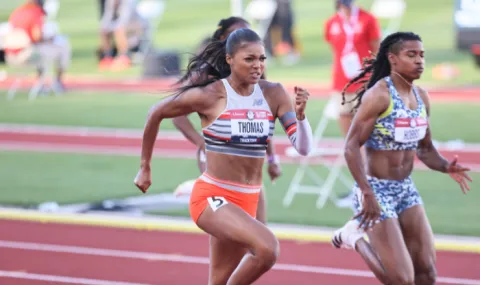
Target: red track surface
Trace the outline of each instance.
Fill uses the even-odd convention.
[[[0,148],[4,148],[12,150],[28,150],[58,152],[99,153],[122,154],[129,154],[138,155],[140,152],[141,142],[141,138],[117,137],[104,135],[58,134],[35,132],[26,133],[19,131],[0,131]],[[154,154],[158,156],[171,157],[185,157],[190,158],[195,157],[195,147],[189,142],[182,138],[174,138],[162,139],[161,135],[155,146]],[[451,160],[455,154],[459,156],[459,162],[472,168],[472,171],[478,171],[480,166],[480,149],[464,149],[455,151],[447,150],[441,150],[442,155]],[[276,141],[276,153],[279,154],[283,162],[294,162],[296,159],[285,156],[285,150],[291,146],[289,142]],[[321,142],[322,146],[328,147],[341,148],[338,142]],[[330,159],[334,159],[334,156],[329,155]],[[424,164],[418,164],[421,168]]]
[[[1,220],[0,242],[8,241],[65,246],[73,246],[92,249],[116,250],[128,254],[135,252],[201,257],[202,262],[172,262],[153,257],[149,258],[115,257],[108,254],[86,254],[9,248],[0,245],[0,271],[25,271],[31,273],[136,283],[177,285],[196,284],[207,284],[208,265],[204,262],[208,256],[208,239],[206,235],[151,231],[143,231],[96,227],[12,221]],[[293,265],[311,266],[307,268],[322,268],[360,270],[368,270],[355,251],[335,250],[329,244],[311,243],[298,243],[290,241],[281,241],[281,257],[277,263],[279,267],[291,270],[272,270],[262,277],[256,284],[273,284],[280,285],[295,284],[310,285],[333,284],[339,285],[348,284],[380,284],[372,277],[359,277],[344,275],[299,272]],[[470,282],[480,282],[480,273],[478,269],[480,255],[476,254],[445,252],[438,252],[438,272],[440,277],[471,279]],[[48,284],[29,280],[0,278],[1,284]],[[440,282],[437,284],[449,284]]]

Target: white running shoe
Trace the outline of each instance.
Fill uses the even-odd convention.
[[[338,248],[351,249],[355,249],[355,245],[358,240],[364,236],[364,231],[358,228],[359,224],[358,220],[349,220],[343,227],[335,231],[331,241],[334,247]]]
[[[177,186],[173,193],[175,197],[190,196],[193,190],[193,188],[196,182],[196,179],[191,179],[193,180],[188,180],[183,182]]]

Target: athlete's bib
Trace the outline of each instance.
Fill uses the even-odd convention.
[[[257,143],[261,141],[267,140],[269,133],[270,123],[268,119],[269,114],[265,111],[249,110],[230,110],[231,118],[231,137],[233,142],[242,143]]]
[[[417,118],[401,118],[395,119],[395,141],[402,143],[415,142],[420,140],[425,137],[428,126],[428,122],[425,118],[419,117]]]

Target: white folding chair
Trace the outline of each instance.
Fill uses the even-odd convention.
[[[22,81],[23,75],[28,69],[30,72],[33,66],[38,66],[40,62],[46,65],[48,61],[41,58],[35,51],[35,47],[33,46],[29,37],[23,29],[10,29],[6,35],[4,41],[4,48],[14,50],[19,50],[19,52],[14,54],[6,54],[5,59],[8,66],[15,70],[16,70],[23,74],[20,76],[15,76],[15,79],[10,87],[8,91],[7,98],[8,100],[12,100],[15,96],[18,89]],[[45,86],[47,75],[47,66],[45,66],[45,71],[39,79],[35,82],[28,95],[29,100],[35,99]]]
[[[337,98],[332,96],[324,109],[322,117],[317,126],[314,132],[314,150],[306,157],[300,157],[294,148],[288,148],[286,155],[290,157],[299,157],[300,163],[285,195],[283,201],[283,207],[289,207],[295,196],[301,194],[313,194],[318,195],[316,206],[319,209],[323,208],[328,199],[336,202],[336,196],[332,192],[338,178],[349,191],[354,182],[342,173],[341,169],[344,164],[343,152],[343,146],[339,148],[328,147],[318,147],[321,141],[330,120],[337,120],[338,114],[339,103]],[[312,167],[312,160],[329,170],[328,175],[323,179]],[[302,183],[305,176],[308,176],[314,183],[314,185],[307,185]],[[335,157],[332,163],[331,156]]]
[[[252,24],[252,28],[256,31],[263,40],[267,34],[269,26],[277,9],[277,5],[276,1],[272,0],[253,0],[247,5],[245,12],[245,18]]]
[[[406,4],[404,0],[375,0],[372,4],[371,9],[371,13],[379,19],[388,19],[388,24],[382,33],[384,37],[399,30],[403,16],[405,12],[406,8]]]

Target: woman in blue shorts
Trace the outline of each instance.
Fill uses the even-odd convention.
[[[420,37],[413,33],[399,32],[390,35],[383,40],[376,58],[366,60],[363,71],[349,83],[366,82],[365,87],[358,91],[355,116],[346,138],[345,157],[350,171],[356,182],[354,187],[356,216],[343,227],[335,232],[331,243],[338,248],[351,248],[359,252],[376,277],[384,284],[409,284],[424,285],[435,284],[436,277],[434,240],[432,231],[424,209],[422,200],[411,177],[415,156],[431,169],[449,174],[460,186],[464,194],[469,188],[467,181],[472,179],[465,172],[470,170],[459,165],[456,158],[450,162],[441,156],[433,144],[429,125],[430,101],[427,91],[413,85],[413,81],[420,78],[424,70],[424,50]],[[362,159],[360,148],[366,146],[366,164]],[[362,237],[367,232],[370,244]],[[364,79],[367,74],[371,76],[368,80]]]

